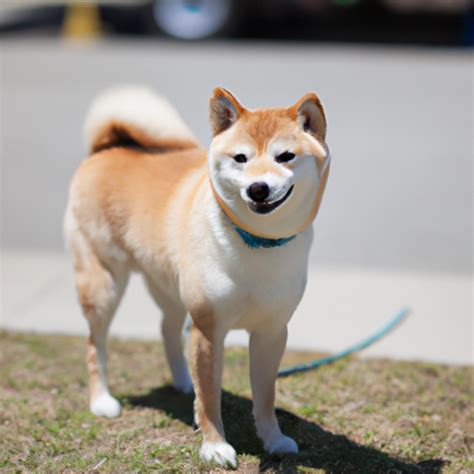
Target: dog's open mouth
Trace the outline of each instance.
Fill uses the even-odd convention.
[[[287,200],[293,191],[294,185],[292,185],[285,195],[281,198],[275,201],[271,202],[257,202],[253,201],[249,202],[249,208],[254,212],[261,214],[267,214],[273,211]]]

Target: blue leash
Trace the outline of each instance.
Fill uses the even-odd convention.
[[[327,357],[317,359],[307,363],[297,365],[280,370],[277,375],[279,377],[284,377],[298,373],[309,371],[334,362],[366,348],[373,344],[385,336],[394,329],[407,317],[410,312],[409,308],[403,308],[388,324],[364,340],[342,351]]]

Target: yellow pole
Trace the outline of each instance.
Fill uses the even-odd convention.
[[[75,1],[68,4],[63,25],[63,35],[69,39],[94,39],[100,35],[100,17],[97,4],[93,1]]]

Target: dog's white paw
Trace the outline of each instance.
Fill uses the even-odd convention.
[[[118,417],[121,412],[121,406],[118,400],[117,400],[108,393],[103,393],[97,397],[92,401],[90,405],[90,409],[93,414],[97,416],[102,416],[111,418]]]
[[[282,434],[277,435],[269,441],[265,443],[265,450],[271,454],[296,454],[299,452],[297,443],[293,439]]]
[[[176,380],[177,379],[174,380],[173,385],[176,390],[184,394],[192,394],[194,389],[193,388],[193,384],[189,374],[186,373],[185,375]]]
[[[237,462],[236,453],[234,449],[230,444],[223,442],[204,442],[200,449],[200,456],[203,461],[208,462],[215,462],[224,467],[229,465],[234,468],[237,466]]]

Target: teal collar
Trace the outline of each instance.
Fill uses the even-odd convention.
[[[231,222],[232,227],[233,227],[242,239],[245,244],[249,247],[254,249],[257,248],[270,248],[283,246],[294,239],[297,236],[295,235],[285,238],[273,239],[260,237],[249,233]]]

